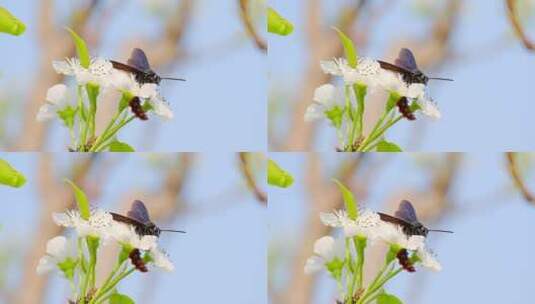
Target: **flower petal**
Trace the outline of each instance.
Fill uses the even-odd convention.
[[[46,253],[51,256],[55,257],[60,261],[66,256],[67,240],[64,236],[56,236],[48,241],[46,247]]]
[[[60,106],[64,104],[67,97],[67,86],[63,84],[56,84],[48,89],[46,97],[46,101],[54,105]]]
[[[317,240],[314,244],[314,253],[323,258],[327,261],[331,261],[335,257],[334,253],[334,249],[335,241],[333,237],[329,236],[324,236]]]
[[[334,85],[330,84],[325,84],[320,86],[315,89],[313,99],[314,101],[327,107],[331,104],[332,104],[336,96],[336,88]]]
[[[304,267],[304,273],[307,274],[312,274],[318,272],[322,270],[324,266],[324,260],[321,258],[317,256],[312,256],[307,259],[307,260]]]

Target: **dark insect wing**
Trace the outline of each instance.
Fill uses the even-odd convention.
[[[412,71],[407,69],[403,67],[398,66],[390,63],[379,60],[376,61],[380,64],[380,67],[386,70],[390,70],[390,71],[402,74],[402,75],[407,74],[412,74]]]
[[[140,226],[144,226],[144,224],[135,219],[121,215],[116,213],[110,212],[110,213],[112,216],[113,220],[127,224],[132,225],[136,227]]]
[[[147,210],[144,204],[144,203],[139,200],[135,200],[132,204],[130,211],[128,211],[127,216],[131,218],[136,220],[144,224],[149,223],[150,223],[150,218]]]
[[[410,71],[417,71],[418,69],[415,58],[411,51],[410,50],[406,48],[402,48],[399,53],[397,59],[395,60],[395,64],[400,67],[404,68]]]
[[[132,66],[127,65],[116,61],[110,60],[110,61],[115,69],[116,69],[128,72],[134,74],[142,73],[144,72]]]
[[[409,226],[412,224],[400,218],[395,217],[390,215],[379,212],[377,212],[379,215],[381,220],[387,222],[398,225],[403,226],[401,227]]]
[[[410,223],[414,223],[418,222],[416,212],[414,208],[410,202],[406,200],[403,200],[399,205],[398,209],[395,214],[395,216],[406,221]]]
[[[128,64],[142,71],[146,71],[150,70],[150,66],[147,58],[143,50],[142,50],[138,48],[134,48],[129,59],[127,61]]]

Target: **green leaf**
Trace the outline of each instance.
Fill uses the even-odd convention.
[[[68,128],[70,128],[74,126],[75,115],[76,115],[78,109],[71,106],[68,106],[63,109],[58,111],[57,113],[59,117],[64,123]]]
[[[292,33],[294,28],[293,24],[281,16],[272,8],[267,8],[267,14],[268,32],[284,36],[288,35]]]
[[[338,129],[341,127],[345,110],[345,109],[342,108],[338,106],[336,106],[329,110],[326,110],[324,113],[326,116],[331,122],[336,129]]]
[[[129,297],[123,294],[116,293],[112,295],[111,295],[109,299],[109,304],[135,304],[135,302]]]
[[[90,58],[88,49],[86,44],[84,40],[77,34],[71,29],[67,27],[66,29],[71,35],[75,44],[75,45],[80,62],[80,63],[84,68],[88,68],[90,64]]]
[[[65,178],[65,182],[69,184],[72,188],[74,192],[75,196],[77,202],[81,217],[86,220],[89,219],[90,215],[90,205],[88,199],[86,195],[76,184],[71,181]]]
[[[294,180],[292,176],[286,171],[281,168],[273,161],[269,159],[268,162],[268,184],[279,187],[286,188],[292,185]]]
[[[342,32],[342,31],[335,27],[332,29],[336,30],[343,46],[346,58],[350,67],[355,68],[357,64],[357,60],[358,58],[355,46],[354,47],[353,41]]]
[[[358,205],[356,201],[352,192],[344,185],[339,181],[337,179],[333,179],[333,180],[338,186],[342,194],[344,202],[349,218],[355,220],[358,216]]]
[[[112,152],[135,152],[135,149],[126,143],[120,141],[116,139],[109,145],[109,151]]]
[[[377,152],[402,152],[402,149],[397,145],[395,143],[389,142],[383,139],[377,144],[376,149]]]
[[[25,32],[26,26],[24,23],[11,14],[8,10],[3,7],[0,7],[0,32],[1,32],[13,35],[18,36]]]
[[[63,261],[57,264],[58,268],[63,272],[66,278],[70,279],[74,278],[74,275],[75,269],[78,263],[78,260],[68,257]]]
[[[0,184],[1,184],[17,188],[21,187],[26,183],[26,179],[24,175],[12,167],[6,160],[0,159]]]
[[[403,302],[395,296],[390,294],[382,293],[384,294],[380,294],[377,299],[377,304],[403,304]]]

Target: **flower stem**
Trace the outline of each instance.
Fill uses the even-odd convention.
[[[404,269],[400,267],[397,270],[393,271],[395,270],[390,271],[388,275],[385,276],[382,280],[378,280],[376,283],[369,286],[368,289],[363,296],[357,303],[358,304],[362,304],[367,303],[370,301],[370,297],[372,297],[374,293],[381,289],[384,285],[386,283],[391,279],[401,272]]]
[[[102,151],[106,142],[107,141],[113,137],[119,130],[134,119],[137,117],[133,115],[128,118],[123,120],[117,125],[113,127],[108,130],[108,134],[101,136],[101,140],[99,141],[98,145],[96,144],[92,147],[91,152],[98,152]]]
[[[122,111],[118,111],[112,118],[108,124],[105,129],[102,133],[95,141],[93,145],[90,150],[90,152],[94,152],[94,148],[102,143],[102,140],[107,134],[110,130],[115,124],[119,118],[120,116],[124,111],[124,108]]]
[[[354,283],[356,276],[356,272],[354,271],[353,262],[351,258],[350,246],[351,246],[349,238],[345,240],[346,257],[348,268],[346,282],[347,286],[348,294],[346,295],[348,298],[346,302],[348,304],[353,304]]]
[[[103,294],[103,290],[107,289],[108,285],[112,281],[114,277],[124,264],[126,262],[124,261],[121,262],[116,264],[102,285],[96,292],[93,297],[89,304],[94,303],[93,299],[97,299],[98,298]]]
[[[361,289],[363,285],[363,271],[364,261],[365,259],[364,252],[367,242],[365,238],[354,237],[353,240],[357,253],[357,257],[356,278],[357,278],[356,282],[356,286],[357,290]]]
[[[135,266],[130,269],[122,273],[110,282],[107,287],[103,288],[103,290],[98,297],[94,297],[90,303],[88,304],[95,304],[102,303],[111,295],[106,295],[109,291],[113,290],[118,283],[123,279],[135,271],[136,270]]]
[[[370,137],[366,144],[367,145],[363,145],[362,150],[362,152],[366,152],[372,150],[377,144],[376,140],[382,136],[388,129],[398,122],[403,118],[403,115],[399,115],[399,116],[385,124],[385,126],[379,129],[373,137]]]

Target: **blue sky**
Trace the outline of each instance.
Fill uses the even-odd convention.
[[[232,153],[206,153],[197,157],[190,178],[186,184],[184,196],[187,210],[172,223],[160,223],[160,226],[186,230],[187,234],[161,234],[161,245],[169,254],[177,269],[171,273],[158,273],[138,274],[125,281],[119,290],[144,303],[265,303],[266,253],[266,241],[267,235],[265,210],[245,188],[241,176],[238,172],[236,155]],[[36,221],[41,202],[37,190],[36,172],[37,153],[0,153],[0,157],[10,162],[13,166],[26,175],[28,182],[22,189],[0,187],[4,211],[0,213],[0,241],[4,252],[16,248],[24,253],[38,227]],[[123,195],[133,190],[156,189],[161,180],[161,170],[156,169],[149,160],[157,156],[140,153],[128,156],[109,154],[101,156],[113,168],[107,177],[101,197],[95,203],[113,210]],[[64,301],[69,286],[64,280],[53,279],[45,303],[58,303]],[[65,153],[54,156],[57,179],[67,177],[62,172],[76,159],[74,155]],[[20,275],[20,259],[15,257],[8,270],[11,285]],[[142,301],[142,292],[145,285],[152,289],[151,301]],[[160,157],[171,157],[160,153]]]
[[[432,303],[436,304],[457,303],[524,303],[531,298],[532,276],[535,265],[532,256],[535,246],[530,236],[535,227],[535,208],[524,201],[513,188],[504,168],[505,161],[503,155],[498,153],[471,153],[466,155],[460,173],[454,181],[451,198],[453,207],[440,223],[427,224],[432,227],[454,230],[454,234],[430,234],[428,238],[429,245],[436,254],[443,267],[442,273],[419,271],[413,275],[405,273],[388,285],[387,290],[399,296],[406,303]],[[304,187],[306,154],[294,153],[272,153],[270,157],[295,176],[294,186],[286,189],[270,188],[270,207],[268,211],[271,244],[289,244],[281,249],[290,256],[294,247],[298,246],[303,232],[304,216],[309,210],[309,198]],[[362,204],[377,211],[381,211],[381,204],[398,190],[409,188],[423,189],[428,182],[421,156],[419,162],[413,153],[398,154],[377,154],[369,156],[377,162],[384,162],[378,177],[370,182],[369,195]],[[336,287],[325,275],[316,287],[316,298],[312,304],[331,303]],[[339,153],[321,153],[324,170],[324,180],[330,180],[332,170],[342,159]],[[421,289],[420,302],[410,302],[408,294],[416,286],[409,284],[418,280],[417,287]],[[533,168],[526,166],[530,188],[535,186],[532,180]],[[421,154],[422,158],[436,157],[436,154]],[[284,286],[284,277],[281,273],[279,284]]]
[[[185,38],[185,52],[190,57],[171,68],[159,72],[186,78],[187,82],[163,82],[161,88],[163,95],[170,103],[175,115],[174,119],[167,122],[157,119],[150,121],[151,127],[138,121],[119,136],[140,150],[163,151],[236,151],[244,150],[259,151],[266,147],[266,76],[265,55],[257,50],[245,36],[238,14],[238,4],[234,1],[195,1],[195,7],[191,27]],[[9,1],[5,6],[27,25],[27,31],[20,37],[3,36],[0,40],[0,90],[2,99],[13,97],[10,101],[16,104],[23,102],[27,90],[38,77],[37,55],[41,52],[36,30],[36,12],[38,1]],[[156,38],[161,31],[157,17],[147,12],[140,1],[128,1],[121,5],[120,11],[114,13],[114,18],[103,37],[101,48],[91,50],[92,54],[108,58],[125,59],[123,54],[118,54],[119,46],[133,37],[144,36],[150,39]],[[64,151],[69,134],[56,122],[46,148],[50,151]],[[60,14],[56,21],[58,29],[66,25],[67,15],[74,2],[62,0],[55,3]],[[20,119],[11,118],[7,136],[16,136]],[[143,145],[148,137],[154,143],[148,148]]]
[[[452,151],[527,151],[535,149],[532,114],[535,110],[532,95],[533,69],[535,65],[534,55],[525,50],[512,35],[506,17],[503,1],[472,0],[462,1],[463,7],[451,44],[451,51],[455,59],[439,70],[425,71],[430,75],[435,75],[454,78],[454,82],[430,82],[429,89],[433,98],[437,101],[443,118],[435,122],[423,119],[413,123],[404,121],[388,132],[388,138],[409,151],[431,151],[435,152]],[[290,91],[290,97],[278,106],[277,111],[281,113],[281,118],[275,121],[274,128],[283,134],[288,126],[286,115],[292,108],[291,104],[300,93],[294,89],[299,88],[309,54],[304,34],[306,1],[295,1],[273,0],[270,4],[295,24],[295,30],[291,37],[270,36],[268,62],[270,77],[270,92]],[[360,55],[376,58],[383,58],[387,46],[401,37],[421,37],[427,24],[412,8],[413,1],[393,1],[387,11],[379,10],[384,15],[373,27],[373,34],[369,36],[369,46],[364,50],[360,49]],[[325,124],[321,125],[319,134],[312,149],[320,151],[331,151],[336,142],[335,132]],[[354,2],[345,0],[321,1],[326,31],[343,3]],[[421,145],[415,148],[409,146],[410,134],[419,129]],[[534,36],[535,31],[530,31],[530,35]]]

